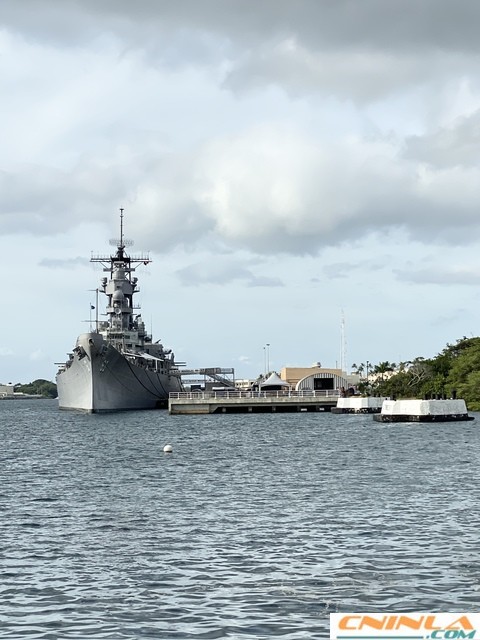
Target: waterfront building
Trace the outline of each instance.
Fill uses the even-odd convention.
[[[0,384],[0,397],[14,396],[14,385],[12,384]]]
[[[310,367],[284,367],[281,369],[280,378],[289,384],[291,388],[297,391],[308,390],[326,390],[324,391],[347,389],[350,387],[355,387],[358,383],[359,379],[358,375],[350,375],[338,368],[324,368],[317,363]]]

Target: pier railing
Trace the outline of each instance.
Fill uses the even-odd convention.
[[[197,400],[204,399],[232,399],[277,398],[338,398],[340,394],[340,390],[307,390],[293,391],[289,390],[285,391],[261,391],[223,390],[217,391],[202,391],[180,392],[171,392],[169,395],[170,399],[176,400],[183,399]]]

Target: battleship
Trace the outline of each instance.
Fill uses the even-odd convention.
[[[151,263],[149,255],[129,256],[126,252],[126,246],[132,244],[123,237],[123,209],[120,209],[120,239],[111,242],[117,247],[114,255],[92,255],[90,261],[101,264],[105,273],[109,273],[109,278],[103,276],[100,287],[96,289],[96,312],[95,329],[78,336],[75,346],[67,361],[60,364],[56,377],[59,408],[93,413],[113,411],[163,408],[167,406],[169,393],[183,391],[181,372],[171,349],[165,349],[159,340],[154,343],[140,315],[135,313],[141,308],[133,302],[134,294],[139,292],[138,279],[134,274],[137,267]],[[106,320],[98,321],[98,293],[106,294]]]

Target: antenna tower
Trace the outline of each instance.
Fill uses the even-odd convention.
[[[347,366],[346,347],[346,343],[345,320],[345,315],[343,309],[341,311],[341,361],[340,359],[341,365],[341,370],[347,374]]]
[[[120,248],[125,248],[123,242],[123,213],[124,209],[122,208],[120,208]]]

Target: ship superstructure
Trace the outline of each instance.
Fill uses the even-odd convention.
[[[164,348],[160,341],[153,342],[152,337],[147,331],[133,297],[139,292],[138,279],[134,274],[137,267],[151,262],[148,255],[129,256],[126,251],[127,244],[123,232],[123,208],[120,212],[120,237],[116,242],[116,252],[112,255],[92,255],[91,262],[100,263],[108,277],[103,277],[97,295],[95,330],[79,336],[67,362],[61,365],[57,375],[57,386],[60,409],[77,409],[89,412],[155,408],[166,406],[169,392],[183,390],[180,371],[175,361],[173,351]],[[106,320],[98,320],[98,294],[103,294],[107,297]]]

